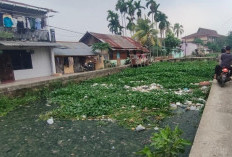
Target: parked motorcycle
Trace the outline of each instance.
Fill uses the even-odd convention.
[[[83,68],[84,71],[94,71],[95,70],[95,66],[94,63],[90,62],[86,64],[85,64]]]
[[[221,72],[220,76],[217,77],[217,80],[220,86],[223,87],[225,86],[225,83],[231,80],[230,75],[231,71],[227,68],[223,67],[225,68],[222,68],[222,72]]]

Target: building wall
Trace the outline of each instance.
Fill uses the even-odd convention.
[[[26,79],[38,77],[49,76],[52,74],[51,65],[50,53],[50,49],[48,48],[35,48],[34,50],[34,54],[31,54],[33,69],[21,70],[14,70],[15,81],[16,80]]]
[[[175,58],[180,58],[184,57],[184,51],[178,52],[173,51],[172,53],[172,57]]]
[[[104,58],[103,54],[100,58],[98,55],[97,60],[95,66],[95,70],[104,69]]]
[[[186,52],[186,56],[188,56],[192,55],[192,52],[196,50],[195,49],[199,48],[198,47],[197,44],[191,43],[187,43],[187,45],[183,44],[181,48],[183,52],[184,56],[185,54],[185,50]]]
[[[210,41],[214,41],[214,38],[209,37],[205,36],[201,37],[197,37],[200,39],[201,39],[204,43],[205,44]],[[190,39],[186,39],[186,42],[190,43],[188,42],[194,42],[195,38],[188,38]],[[184,42],[185,40],[185,39],[183,40]]]
[[[115,50],[117,51],[113,51],[113,59],[111,60],[117,60],[117,52],[121,53],[120,54],[120,59],[124,60],[128,58],[127,56],[127,52],[129,51],[119,51]]]
[[[120,65],[125,65],[126,60],[122,59],[120,61]],[[117,60],[110,60],[110,63],[112,63],[116,65],[117,65]]]

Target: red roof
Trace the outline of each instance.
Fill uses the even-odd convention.
[[[216,32],[218,31],[208,29],[200,28],[199,28],[197,32],[197,33],[192,34],[184,37],[182,39],[197,38],[206,36],[209,37],[222,37],[222,35],[220,35]]]
[[[129,37],[122,36],[118,35],[99,34],[100,33],[87,32],[99,40],[103,42],[109,43],[112,48],[115,49],[119,49],[124,50],[122,49],[133,50],[140,50],[144,52],[149,52],[149,50],[148,49],[144,47],[138,42]]]

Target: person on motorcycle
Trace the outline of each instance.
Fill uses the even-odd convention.
[[[221,62],[220,67],[219,67],[216,69],[215,70],[217,76],[219,76],[221,74],[222,68],[225,68],[223,67],[230,69],[228,70],[232,71],[231,62],[232,64],[232,56],[230,50],[231,52],[231,48],[232,47],[228,46],[226,48],[226,53],[223,53],[221,56]]]
[[[224,48],[221,49],[221,53],[222,54],[218,55],[218,60],[219,64],[217,65],[216,65],[215,69],[215,73],[214,77],[216,80],[216,78],[217,74],[216,76],[217,72],[217,71],[221,70],[220,63],[221,65],[221,55],[225,53],[226,51],[226,49]]]
[[[223,55],[226,51],[226,49],[224,48],[221,49],[221,53],[218,57],[219,62],[219,66],[221,63],[221,59],[222,53]]]

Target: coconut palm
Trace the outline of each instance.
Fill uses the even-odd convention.
[[[118,14],[113,12],[114,11],[108,10],[108,14],[107,19],[109,22],[108,27],[110,31],[111,32],[115,34],[121,35],[122,30],[123,28],[120,24],[119,20],[119,16]]]
[[[139,2],[136,1],[134,2],[135,10],[137,10],[137,17],[138,19],[141,18],[142,14],[142,10],[140,9],[145,9],[145,7],[141,6],[141,0],[137,1]]]
[[[136,33],[133,35],[132,39],[133,38],[141,43],[142,45],[150,48],[155,45],[159,45],[158,36],[157,37],[158,31],[153,28],[153,24],[151,23],[149,19],[138,19],[137,26],[136,24],[135,29]]]
[[[126,27],[126,20],[125,15],[127,12],[127,2],[126,4],[125,0],[118,0],[117,4],[116,5],[116,11],[119,11],[121,15],[121,19],[122,25],[124,28]],[[123,31],[125,34],[125,30]]]
[[[184,30],[182,25],[178,23],[175,23],[173,29],[174,32],[177,37],[178,39],[179,37],[179,36],[183,34]]]
[[[158,12],[158,7],[159,9],[160,4],[158,4],[153,0],[147,0],[146,7],[151,9],[150,10],[148,13],[148,16],[152,15],[152,24],[154,20],[157,21],[155,19],[159,11]],[[156,24],[156,30],[157,28],[157,22]]]

